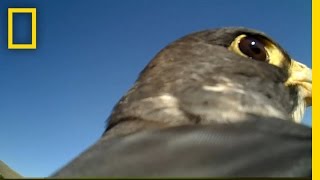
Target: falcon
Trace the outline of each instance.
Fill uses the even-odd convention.
[[[311,69],[295,60],[276,42],[262,32],[241,27],[206,30],[190,34],[179,39],[170,44],[160,51],[142,71],[132,88],[117,103],[107,121],[108,125],[101,138],[94,144],[62,168],[53,174],[52,177],[310,177],[312,172],[311,165],[311,128],[301,124],[304,112],[307,107],[312,105],[312,77]]]

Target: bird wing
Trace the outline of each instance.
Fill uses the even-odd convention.
[[[303,177],[307,176],[311,177],[311,128],[303,125],[283,120],[268,118],[269,119],[261,118],[256,120],[227,124],[181,126],[155,130],[145,131],[126,136],[100,140],[86,151],[66,166],[54,174],[53,177],[95,177],[99,176],[110,177],[121,177],[125,176],[134,177],[149,177],[153,176],[162,177],[189,177],[196,176],[200,177],[211,176],[222,176],[291,177]]]

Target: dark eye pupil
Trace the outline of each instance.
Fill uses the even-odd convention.
[[[255,43],[251,43],[251,47],[250,47],[253,52],[257,54],[260,54],[262,52],[260,48],[255,45]]]
[[[254,38],[250,37],[246,37],[240,40],[239,47],[240,51],[249,57],[252,58],[256,60],[265,61],[267,60],[267,56],[266,51],[264,47],[264,44],[262,43],[258,40]]]

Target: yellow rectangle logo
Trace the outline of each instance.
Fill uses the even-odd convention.
[[[36,49],[36,12],[36,8],[8,8],[8,49]],[[31,13],[32,19],[32,39],[31,44],[14,44],[13,41],[13,14],[15,13]]]

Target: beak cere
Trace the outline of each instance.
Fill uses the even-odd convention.
[[[307,107],[312,105],[312,70],[305,65],[298,62],[292,59],[291,62],[291,66],[289,71],[290,75],[286,83],[287,86],[294,85],[298,87],[299,92],[299,96],[304,100]]]

